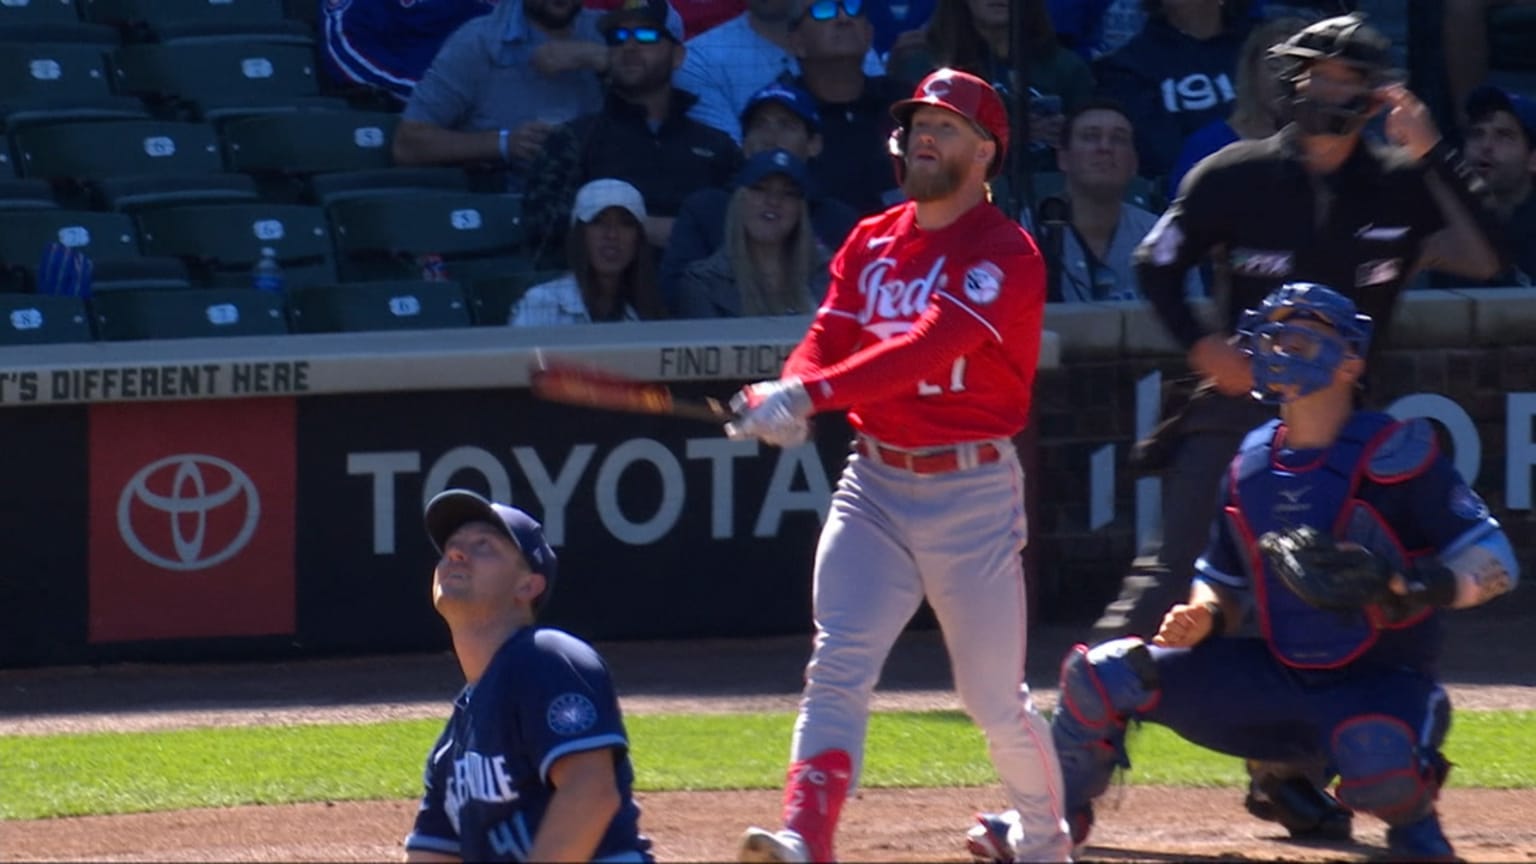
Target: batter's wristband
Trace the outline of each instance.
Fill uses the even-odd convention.
[[[510,163],[509,142],[510,133],[508,128],[501,128],[498,134],[498,148],[500,157],[504,163]]]
[[[1218,601],[1207,601],[1201,604],[1211,615],[1211,628],[1205,639],[1209,639],[1224,635],[1226,631],[1226,615],[1224,609]]]

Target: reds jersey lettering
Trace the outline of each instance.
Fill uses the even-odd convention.
[[[929,305],[934,290],[944,286],[942,272],[947,258],[941,254],[924,276],[904,281],[891,275],[897,264],[896,260],[888,257],[878,258],[866,265],[860,274],[858,283],[865,300],[864,306],[858,317],[864,328],[878,339],[883,339],[906,332]]]
[[[991,205],[980,204],[949,225],[929,232],[916,226],[914,205],[905,203],[864,221],[851,234],[832,263],[832,282],[818,317],[824,328],[844,332],[837,355],[821,357],[826,367],[864,349],[906,336],[921,322],[932,330],[962,335],[961,343],[976,345],[959,355],[938,357],[923,374],[909,378],[900,395],[866,403],[852,397],[849,418],[855,428],[896,446],[915,448],[1014,436],[1027,421],[1030,392],[1037,363],[1044,304],[1044,267],[1037,250],[1026,232]]]

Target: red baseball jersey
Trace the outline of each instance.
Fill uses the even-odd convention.
[[[785,376],[799,375],[818,410],[847,408],[854,428],[898,447],[917,448],[1012,436],[1026,425],[1038,359],[1046,293],[1043,259],[1029,234],[990,203],[981,203],[946,227],[928,232],[917,226],[915,204],[908,202],[859,222],[833,260],[829,291],[810,329],[785,364]]]

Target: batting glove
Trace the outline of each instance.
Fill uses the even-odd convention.
[[[789,447],[805,443],[809,436],[809,425],[807,419],[812,412],[811,401],[798,377],[780,380],[759,382],[745,387],[732,398],[730,406],[738,418],[724,425],[725,433],[733,440],[757,439],[774,446]]]

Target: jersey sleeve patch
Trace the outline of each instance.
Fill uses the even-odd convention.
[[[550,730],[560,736],[569,737],[579,735],[591,729],[597,721],[598,713],[592,701],[584,695],[576,692],[568,692],[554,698],[549,704],[546,714],[546,721]]]
[[[1000,294],[1004,276],[1000,267],[989,261],[984,260],[970,267],[964,278],[964,292],[967,298],[978,305],[987,305],[995,301]]]

